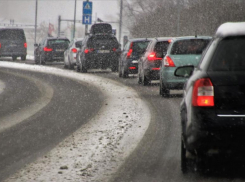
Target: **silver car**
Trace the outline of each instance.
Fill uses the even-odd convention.
[[[77,38],[79,39],[74,39],[69,45],[68,50],[67,48],[65,52],[64,53],[64,68],[73,69],[76,64],[76,55],[78,51],[78,50],[81,46],[82,44],[83,38]]]

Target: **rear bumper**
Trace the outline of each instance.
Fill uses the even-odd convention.
[[[210,149],[217,149],[226,151],[228,150],[237,151],[245,148],[245,118],[240,117],[222,117],[218,116],[212,108],[202,108],[192,107],[192,114],[190,119],[192,124],[187,128],[186,133],[187,138],[186,139],[187,148],[190,150],[204,151],[208,151]]]
[[[154,69],[149,70],[150,69],[146,70],[145,69],[144,74],[148,79],[153,80],[159,80],[160,79],[159,70],[158,69],[154,70]]]
[[[25,51],[9,52],[1,52],[0,50],[0,55],[1,57],[5,57],[20,56],[26,56],[27,54],[27,52]]]
[[[45,52],[43,56],[44,60],[50,62],[59,60],[57,61],[64,61],[64,53],[58,53],[60,54],[55,53],[57,54],[50,52]]]

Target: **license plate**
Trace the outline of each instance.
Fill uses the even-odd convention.
[[[59,52],[64,51],[64,49],[57,49],[55,50]]]
[[[132,63],[138,63],[138,60],[133,60]]]
[[[110,50],[98,50],[97,53],[110,53]]]

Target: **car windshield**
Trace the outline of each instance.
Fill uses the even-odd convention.
[[[211,40],[199,39],[190,39],[188,40],[179,40],[173,43],[173,46],[171,50],[171,54],[176,55],[196,54],[202,54],[202,53],[210,41]]]
[[[167,51],[168,45],[169,47],[169,42],[168,41],[164,41],[162,42],[157,42],[157,44],[155,46],[154,51],[164,53],[162,52],[166,53]]]
[[[149,41],[136,41],[138,42],[133,42],[133,47],[132,48],[134,52],[140,52],[145,51],[149,43]]]
[[[209,68],[210,70],[215,71],[235,72],[238,71],[245,71],[245,37],[229,37],[231,38],[226,38],[221,41],[218,46],[216,53],[215,53],[213,58],[212,63]]]
[[[62,39],[57,39],[53,40],[48,40],[47,44],[49,45],[47,46],[58,45],[64,45],[68,46],[70,42],[68,41],[70,40]]]

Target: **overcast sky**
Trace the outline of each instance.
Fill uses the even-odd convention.
[[[15,23],[19,23],[34,24],[35,20],[35,0],[0,0],[0,22],[5,22],[9,23],[9,19],[14,19]],[[38,0],[38,25],[43,21],[49,22],[57,25],[58,19],[59,14],[64,19],[74,19],[74,5],[75,0]],[[93,20],[96,16],[104,20],[111,21],[117,21],[119,18],[119,4],[118,0],[92,0],[93,4]],[[77,11],[76,16],[78,20],[82,20],[82,12],[83,0],[77,0]]]

